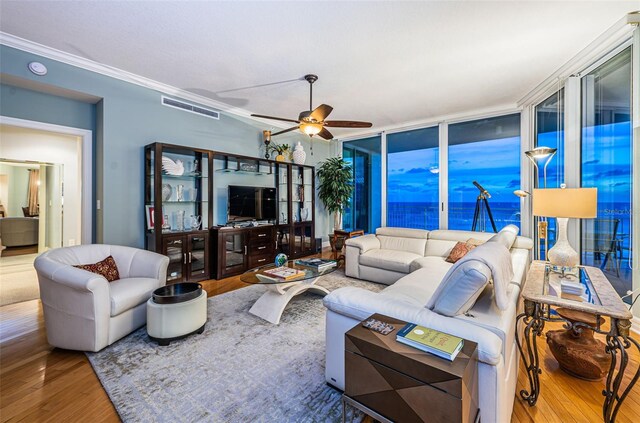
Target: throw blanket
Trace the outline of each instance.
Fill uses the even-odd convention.
[[[509,305],[507,290],[514,276],[513,267],[509,250],[499,242],[493,242],[489,241],[473,249],[459,261],[476,260],[482,262],[490,269],[492,276],[494,288],[494,294],[497,307],[501,310],[506,310]]]

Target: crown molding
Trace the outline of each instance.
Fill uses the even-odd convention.
[[[267,125],[273,127],[285,128],[287,125],[252,117],[251,112],[245,109],[234,107],[224,103],[160,82],[120,69],[103,64],[50,47],[0,31],[0,44],[50,59],[92,72],[160,92],[167,95],[213,108],[223,113],[242,117],[250,120],[261,126]]]
[[[494,117],[521,112],[523,109],[515,104],[505,104],[497,106],[473,110],[464,112],[442,115],[425,119],[416,120],[404,123],[379,127],[367,128],[367,130],[349,134],[349,136],[337,137],[333,140],[350,141],[379,135],[383,132],[389,134],[436,126],[442,123],[453,124],[467,121]]]
[[[555,92],[559,86],[561,86],[568,77],[581,72],[593,63],[597,61],[611,50],[616,48],[624,43],[629,41],[632,36],[634,27],[628,20],[631,13],[621,18],[597,38],[571,58],[517,102],[518,106],[524,106],[536,104]]]

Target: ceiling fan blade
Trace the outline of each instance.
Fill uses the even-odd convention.
[[[289,132],[295,130],[299,128],[299,126],[295,126],[275,133],[273,133],[271,135],[272,137],[278,135]]]
[[[356,121],[334,120],[329,121],[325,121],[323,125],[330,127],[334,127],[355,128],[367,128],[372,127],[372,123],[368,122]]]
[[[276,117],[264,115],[255,114],[251,114],[252,117],[256,117],[268,119],[283,121],[287,122],[300,123],[298,122],[300,121],[291,119]]]
[[[316,121],[321,122],[332,112],[333,108],[331,106],[324,104],[322,104],[319,106],[311,112],[310,117]]]
[[[323,129],[316,135],[326,140],[330,140],[333,139],[333,135],[325,128],[323,126]]]

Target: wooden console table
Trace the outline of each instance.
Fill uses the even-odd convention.
[[[522,293],[525,311],[516,318],[516,335],[520,321],[524,323],[523,335],[525,346],[518,335],[516,339],[529,381],[529,390],[524,389],[520,391],[520,396],[531,406],[535,405],[540,394],[539,375],[542,371],[537,349],[537,339],[542,333],[546,322],[565,322],[565,328],[579,332],[585,329],[590,329],[597,333],[606,335],[606,343],[605,352],[611,356],[611,362],[605,383],[603,409],[603,422],[608,423],[614,422],[619,409],[640,376],[640,366],[626,387],[621,386],[629,358],[626,350],[633,345],[640,351],[640,344],[629,336],[632,315],[599,268],[584,266],[587,277],[584,281],[586,292],[583,296],[561,294],[557,273],[553,274],[546,262],[534,261],[531,266]],[[550,311],[556,307],[578,311],[595,315],[595,325],[567,320]],[[610,327],[608,331],[602,330],[602,317],[609,317]]]

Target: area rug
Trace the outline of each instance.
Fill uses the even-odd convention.
[[[0,306],[31,300],[39,298],[39,287],[36,272],[34,268],[33,263],[38,254],[28,254],[6,257],[4,256],[0,257]]]
[[[247,312],[265,290],[265,286],[251,286],[208,299],[208,320],[204,333],[173,342],[169,346],[161,347],[149,340],[144,327],[97,353],[87,353],[90,362],[123,421],[133,422],[336,422],[341,420],[341,393],[326,385],[324,374],[325,352],[325,309],[320,296],[308,292],[297,297],[286,307],[279,325],[273,325]],[[344,286],[356,286],[379,292],[384,286],[345,277],[340,269],[321,278],[317,283],[331,291]]]

